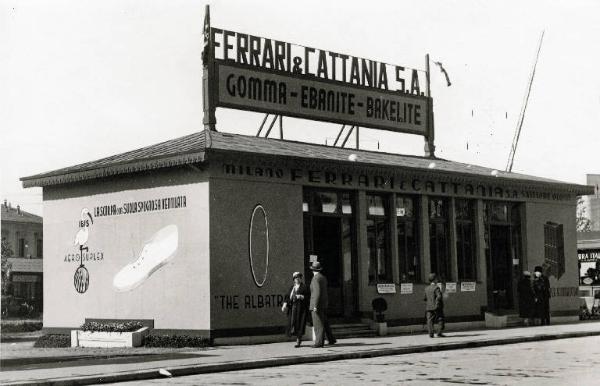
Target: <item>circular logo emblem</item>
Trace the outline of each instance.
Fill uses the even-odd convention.
[[[252,211],[249,227],[249,258],[251,271],[255,284],[259,287],[263,286],[267,278],[269,259],[269,246],[268,223],[266,212],[262,205],[257,204]],[[260,276],[257,279],[257,270]]]

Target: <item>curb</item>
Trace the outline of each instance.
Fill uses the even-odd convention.
[[[21,337],[15,336],[17,337],[8,337],[0,338],[0,343],[6,343],[25,342],[34,342],[41,336],[29,336]]]
[[[140,354],[125,354],[103,355],[75,355],[53,356],[39,357],[17,358],[0,359],[0,365],[4,370],[7,367],[11,367],[24,366],[32,364],[60,363],[67,361],[74,361],[72,362],[98,359],[99,360],[105,360],[147,356],[158,355],[151,353],[144,353]],[[13,371],[17,369],[9,369]]]
[[[271,359],[242,361],[233,363],[225,363],[210,365],[194,365],[166,368],[174,377],[201,374],[282,366],[343,360],[367,358],[415,353],[432,352],[502,345],[540,341],[585,337],[590,336],[600,336],[600,331],[586,331],[584,332],[577,332],[549,334],[542,334],[531,336],[519,336],[478,341],[457,342],[433,345],[429,344],[417,346],[367,350],[355,352],[341,353],[319,354],[311,356],[293,356]],[[103,375],[57,378],[32,382],[26,382],[6,383],[12,385],[82,385],[165,378],[159,374],[158,369],[135,371]]]

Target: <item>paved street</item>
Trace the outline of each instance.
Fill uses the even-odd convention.
[[[119,384],[139,385],[152,384],[219,385],[272,385],[276,386],[291,385],[358,385],[363,384],[400,385],[464,384],[483,385],[589,385],[600,384],[600,336],[537,342],[447,351],[392,356],[364,359],[348,360],[243,371],[227,372]]]
[[[358,337],[338,340],[338,344],[317,350],[305,346],[294,350],[292,342],[212,347],[205,349],[150,349],[146,348],[126,349],[43,349],[20,347],[32,342],[2,343],[0,384],[90,384],[140,380],[140,385],[155,380],[155,384],[162,384],[170,380],[161,375],[160,369],[165,369],[177,376],[171,380],[185,384],[268,384],[280,386],[299,384],[356,384],[368,382],[374,384],[397,384],[399,380],[411,384],[434,384],[443,378],[458,382],[470,381],[503,384],[515,380],[505,375],[516,375],[533,385],[542,380],[546,383],[563,384],[595,384],[600,375],[579,371],[599,366],[590,360],[600,360],[600,321],[535,327],[457,331],[449,330],[445,339],[431,339],[423,333],[376,337]],[[208,374],[192,378],[183,378],[192,374]],[[473,363],[477,363],[477,371],[473,371]],[[440,366],[435,364],[446,357]],[[246,372],[231,372],[238,369]]]

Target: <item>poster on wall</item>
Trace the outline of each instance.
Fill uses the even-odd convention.
[[[394,283],[386,283],[382,284],[377,284],[377,292],[380,294],[392,294],[396,293],[396,288]]]
[[[476,288],[476,282],[461,282],[461,292],[474,292]]]
[[[185,195],[168,197],[152,197],[134,201],[124,200],[107,201],[79,207],[75,221],[76,229],[66,234],[71,239],[65,252],[63,262],[71,264],[76,263],[73,279],[74,290],[80,294],[86,294],[94,284],[94,280],[98,288],[106,289],[104,275],[111,275],[110,283],[113,291],[126,292],[135,289],[170,262],[176,256],[179,245],[179,229],[177,225],[159,221],[155,224],[141,228],[138,234],[130,234],[129,243],[124,249],[115,234],[106,230],[120,223],[137,222],[136,218],[141,215],[148,215],[159,212],[185,208],[188,200]],[[118,245],[119,251],[113,250]],[[113,252],[107,254],[107,249]]]
[[[153,319],[156,326],[174,326],[180,328],[204,328],[210,324],[207,316],[188,317],[186,313],[206,302],[196,295],[183,302],[173,301],[182,293],[198,293],[206,287],[208,251],[208,224],[196,220],[207,216],[208,206],[201,204],[208,201],[208,188],[206,184],[190,184],[125,190],[45,202],[45,214],[54,220],[51,226],[44,227],[44,237],[54,241],[44,245],[44,274],[53,278],[52,285],[44,289],[44,302],[53,306],[43,314],[48,326],[79,326],[87,318],[118,319]],[[191,275],[195,280],[183,280]]]
[[[413,292],[413,283],[401,283],[400,288],[400,293],[403,294],[412,294]]]
[[[455,282],[448,282],[450,283],[446,283],[446,287],[445,292],[448,293],[456,293],[457,291],[457,283]]]

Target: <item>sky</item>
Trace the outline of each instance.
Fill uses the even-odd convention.
[[[443,75],[432,66],[431,89],[434,105],[437,157],[505,170],[542,30],[545,34],[512,171],[583,185],[587,174],[600,174],[600,2],[596,1],[293,1],[95,0],[0,0],[0,198],[33,213],[43,215],[42,188],[23,189],[19,178],[85,162],[153,144],[202,130],[202,33],[205,4],[210,4],[212,26],[424,70],[426,53],[443,64],[453,84],[448,88]],[[360,148],[396,153],[423,155],[423,137],[363,128],[360,133]],[[341,125],[284,117],[284,138],[324,144],[334,139]],[[218,108],[216,125],[219,131],[255,135],[264,115]]]

